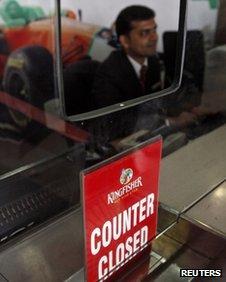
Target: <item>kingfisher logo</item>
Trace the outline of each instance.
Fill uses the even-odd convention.
[[[129,183],[133,176],[133,170],[130,168],[126,168],[128,169],[123,169],[121,173],[120,179],[120,183],[123,185],[125,185]]]
[[[142,177],[139,177],[132,181],[131,181],[133,177],[134,174],[132,168],[122,169],[121,175],[119,180],[122,185],[124,185],[124,186],[108,194],[107,199],[108,204],[113,204],[123,197],[134,191],[138,188],[142,186],[143,186],[142,181]]]

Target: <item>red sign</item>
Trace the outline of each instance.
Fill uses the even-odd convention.
[[[86,281],[94,281],[105,280],[127,263],[133,259],[137,254],[143,250],[156,234],[158,198],[158,187],[162,142],[159,137],[153,141],[146,142],[138,147],[123,154],[121,154],[92,168],[82,172],[83,194],[83,208],[85,237]]]

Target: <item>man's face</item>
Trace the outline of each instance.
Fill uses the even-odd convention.
[[[145,58],[150,56],[156,53],[156,49],[158,38],[157,30],[157,26],[154,18],[149,19],[141,21],[136,21],[132,22],[132,29],[128,35],[125,35],[121,36],[121,43],[125,49],[126,53],[135,59],[142,60]]]

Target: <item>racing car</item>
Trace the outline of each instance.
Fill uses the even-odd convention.
[[[41,7],[25,6],[20,5],[17,0],[3,0],[0,4],[0,73],[1,89],[6,92],[35,106],[42,108],[45,102],[54,97],[54,72],[55,52],[55,18],[54,13],[47,15]],[[62,64],[64,69],[70,65],[82,59],[88,55],[100,60],[104,59],[103,54],[108,55],[112,48],[106,49],[106,41],[104,37],[101,37],[101,31],[103,27],[91,24],[87,24],[77,20],[75,14],[71,11],[61,10],[61,44]],[[15,111],[12,111],[15,120],[23,117],[19,114],[15,117]]]

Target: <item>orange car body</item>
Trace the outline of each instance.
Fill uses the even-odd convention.
[[[11,52],[19,48],[27,46],[38,45],[44,47],[54,56],[55,45],[54,38],[54,22],[53,18],[44,19],[32,22],[24,26],[19,27],[7,28],[2,28],[2,35],[7,45],[8,51],[8,55],[3,54],[0,54],[0,78],[2,77],[7,59]],[[91,45],[94,37],[96,33],[100,30],[100,27],[98,26],[83,23],[70,18],[62,17],[62,37],[61,35],[62,57],[63,65],[65,66],[78,60],[84,56],[88,54]]]

